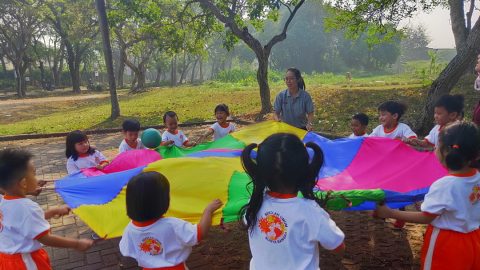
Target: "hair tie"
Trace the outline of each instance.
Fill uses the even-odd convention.
[[[450,147],[454,149],[459,149],[460,148],[458,144],[455,144]]]

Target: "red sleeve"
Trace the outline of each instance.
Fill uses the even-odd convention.
[[[197,224],[197,242],[200,242],[202,239],[202,235],[201,231],[200,224]]]
[[[34,237],[34,240],[37,240],[48,234],[49,234],[50,230],[51,229],[48,229]]]
[[[435,214],[423,211],[422,214],[426,216],[435,217],[440,216],[437,214]]]

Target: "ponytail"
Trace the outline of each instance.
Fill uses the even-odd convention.
[[[311,162],[308,166],[308,171],[306,179],[303,182],[299,183],[299,190],[302,194],[304,198],[316,201],[319,205],[323,207],[325,203],[319,198],[314,194],[313,190],[315,186],[317,177],[320,170],[324,162],[324,156],[323,152],[320,147],[316,144],[311,142],[306,143],[306,147],[310,148],[314,151],[313,157]]]
[[[252,151],[259,145],[255,144],[250,144],[243,149],[241,156],[242,165],[247,174],[251,176],[252,181],[247,184],[249,185],[253,185],[250,201],[246,205],[241,208],[240,213],[240,220],[243,221],[242,217],[245,216],[246,224],[242,223],[244,228],[248,230],[252,231],[257,221],[257,215],[262,205],[263,200],[263,196],[266,186],[264,180],[258,177],[258,173],[257,164],[252,160],[251,155]]]

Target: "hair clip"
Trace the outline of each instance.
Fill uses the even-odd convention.
[[[453,149],[459,149],[460,148],[458,144],[455,144],[451,146]]]

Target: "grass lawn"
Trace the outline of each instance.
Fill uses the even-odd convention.
[[[143,125],[152,125],[161,124],[163,113],[168,110],[175,110],[179,116],[181,122],[193,122],[209,120],[213,120],[213,109],[217,103],[226,103],[231,109],[231,113],[239,118],[250,119],[260,110],[260,102],[258,88],[255,83],[223,83],[210,81],[198,86],[187,85],[174,88],[164,87],[151,89],[147,92],[129,96],[124,90],[119,97],[122,117],[113,121],[109,120],[110,108],[109,98],[104,96],[95,99],[47,102],[31,107],[24,105],[25,109],[14,117],[0,122],[0,135],[36,133],[66,132],[77,129],[92,129],[118,127],[125,118],[133,117],[139,119]],[[347,84],[343,75],[322,74],[306,76],[305,80],[309,91],[314,99],[316,110],[315,130],[333,133],[340,135],[349,135],[349,120],[352,114],[359,112],[366,112],[371,118],[370,128],[377,126],[376,109],[379,103],[388,99],[402,100],[410,106],[404,120],[408,123],[417,116],[428,88],[423,85],[421,80],[407,74],[396,76],[381,76],[354,78],[351,83]],[[467,119],[476,98],[470,83],[466,79],[464,83],[460,83],[454,91],[466,94],[467,111]],[[271,82],[271,89],[272,101],[277,93],[285,88],[283,82]]]

